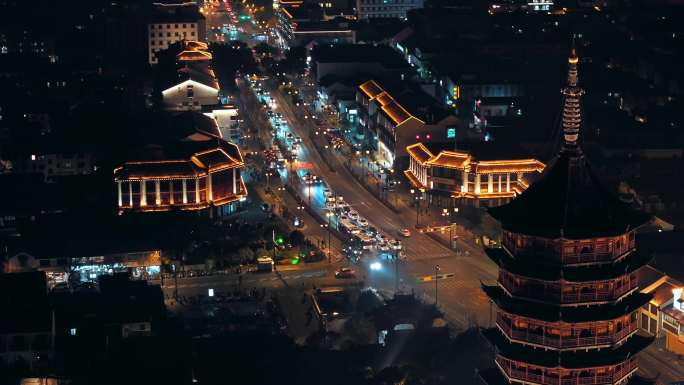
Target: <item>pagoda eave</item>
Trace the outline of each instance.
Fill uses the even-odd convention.
[[[562,279],[566,281],[581,282],[596,280],[603,280],[615,278],[622,275],[630,273],[648,264],[652,259],[651,255],[635,252],[631,252],[625,257],[616,263],[603,265],[599,267],[593,266],[563,266],[559,264],[545,263],[537,258],[513,258],[507,250],[503,248],[486,248],[485,252],[488,257],[501,268],[511,273],[529,278],[551,281],[554,281]]]
[[[482,331],[483,336],[497,349],[497,353],[503,357],[513,361],[523,362],[548,368],[577,369],[615,365],[625,361],[645,348],[653,341],[654,337],[638,335],[631,336],[625,343],[614,349],[610,348],[586,351],[560,351],[540,349],[524,345],[511,343],[498,328],[490,328]]]
[[[511,298],[499,285],[487,285],[483,284],[482,288],[486,295],[501,309],[509,313],[537,319],[549,322],[561,321],[572,322],[585,322],[607,320],[613,319],[619,316],[636,310],[648,302],[652,299],[652,295],[643,293],[634,293],[620,302],[613,304],[599,305],[590,307],[586,306],[564,307],[535,302],[518,298]]]

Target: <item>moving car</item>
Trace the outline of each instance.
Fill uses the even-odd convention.
[[[390,248],[387,242],[379,242],[378,245],[378,249],[383,252],[387,252],[390,251]]]
[[[353,219],[357,219],[359,217],[357,212],[353,210],[349,210],[348,212],[348,216]]]
[[[409,229],[408,228],[404,228],[399,231],[399,233],[404,237],[410,237],[411,235],[411,233]]]
[[[357,223],[362,227],[367,227],[368,225],[368,221],[364,218],[360,217],[357,219]]]
[[[350,278],[354,278],[355,276],[355,272],[352,268],[348,267],[343,267],[335,272],[335,277],[341,279]]]

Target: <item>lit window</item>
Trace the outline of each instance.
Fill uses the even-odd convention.
[[[71,328],[70,331],[70,335],[72,336],[76,336],[77,332],[77,329],[75,328]]]

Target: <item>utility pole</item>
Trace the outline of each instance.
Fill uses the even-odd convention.
[[[437,275],[440,270],[440,266],[439,265],[435,265],[435,274],[434,278],[435,282],[435,307],[437,307],[438,303],[437,295],[438,293],[438,280]]]
[[[400,250],[395,250],[394,263],[395,261],[395,297],[397,292],[398,294],[399,288],[399,258],[398,260]]]

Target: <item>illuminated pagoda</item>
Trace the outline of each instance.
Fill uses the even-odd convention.
[[[652,338],[637,334],[639,308],[650,300],[650,295],[639,292],[638,271],[650,258],[636,251],[635,230],[650,220],[649,216],[628,207],[603,187],[586,159],[578,142],[582,120],[581,98],[584,92],[578,85],[578,58],[573,48],[569,61],[568,85],[562,89],[563,101],[562,119],[563,141],[562,148],[543,173],[541,178],[508,204],[489,209],[490,214],[501,223],[503,229],[502,248],[487,249],[488,256],[499,265],[499,273],[496,285],[483,284],[483,288],[496,308],[496,325],[482,332],[495,348],[495,367],[480,371],[481,378],[488,384],[534,384],[563,385],[626,384],[636,380],[637,354],[651,342]]]

